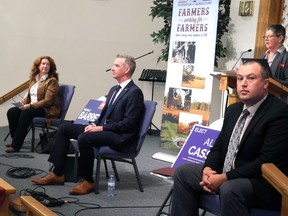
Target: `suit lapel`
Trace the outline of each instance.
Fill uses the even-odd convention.
[[[132,85],[134,85],[134,82],[131,80],[120,93],[116,99],[115,100],[113,104],[110,106],[113,106],[106,111],[108,111],[107,116],[107,118],[114,109],[116,105],[119,101],[129,90]]]
[[[269,105],[271,102],[271,95],[268,95],[267,97],[260,106],[251,120],[249,124],[244,133],[240,143],[239,149],[240,149],[242,144],[243,140],[245,140],[253,128],[256,127],[257,123],[261,120],[268,110],[269,109]]]
[[[128,92],[130,87],[131,87],[132,81],[130,81],[120,93],[116,99],[115,100],[113,104],[113,109],[115,106],[122,97]]]

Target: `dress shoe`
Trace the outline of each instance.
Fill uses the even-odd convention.
[[[82,195],[87,194],[91,192],[95,189],[95,183],[92,183],[85,180],[82,180],[78,185],[73,188],[74,189],[69,190],[69,193],[73,195]]]
[[[12,144],[7,144],[5,145],[7,148],[12,147]]]
[[[53,172],[49,172],[47,175],[37,179],[32,179],[32,182],[39,185],[63,185],[64,183],[64,175],[60,176],[56,176]]]
[[[19,150],[12,147],[8,147],[6,150],[6,153],[12,153],[19,152]]]

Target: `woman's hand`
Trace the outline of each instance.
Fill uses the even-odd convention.
[[[23,104],[23,106],[19,108],[22,110],[25,110],[30,108],[30,104]]]

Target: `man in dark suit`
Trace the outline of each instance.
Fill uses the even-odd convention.
[[[284,174],[288,175],[288,147],[287,143],[288,137],[288,105],[268,93],[269,77],[268,68],[256,61],[251,61],[242,65],[237,72],[237,92],[241,102],[233,104],[227,108],[224,119],[222,129],[204,164],[200,164],[188,163],[178,168],[175,173],[172,200],[172,216],[194,216],[199,215],[199,195],[202,193],[219,194],[221,205],[221,216],[225,216],[238,215],[236,216],[248,215],[249,208],[253,207],[279,209],[281,205],[281,198],[279,194],[261,175],[261,165],[264,163],[274,163]],[[241,118],[243,112],[248,113],[246,117]],[[244,125],[240,131],[240,125]]]
[[[70,139],[77,139],[81,156],[79,160],[79,175],[83,177],[83,181],[69,191],[70,194],[79,195],[86,194],[94,190],[95,184],[93,178],[94,152],[93,147],[103,146],[104,145],[120,151],[129,148],[129,144],[136,141],[139,129],[139,120],[144,107],[144,103],[143,94],[141,90],[131,79],[136,67],[136,63],[133,57],[125,55],[117,55],[115,60],[111,69],[113,78],[117,80],[118,85],[111,88],[107,97],[106,103],[99,118],[93,123],[87,126],[68,123],[60,126],[57,135],[54,147],[48,161],[55,165],[53,171],[41,178],[31,180],[38,185],[59,184],[64,184],[64,169],[70,142]]]

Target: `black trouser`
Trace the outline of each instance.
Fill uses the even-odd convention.
[[[22,110],[16,107],[12,107],[7,111],[7,115],[9,126],[10,133],[12,140],[12,147],[18,150],[20,150],[22,146],[29,129],[29,128],[34,117],[45,117],[46,113],[44,109],[40,108],[37,109],[33,108]]]
[[[202,164],[187,163],[179,167],[176,171],[174,177],[174,183],[172,197],[172,203],[171,216],[199,216],[199,197],[201,193],[206,193],[199,184],[202,179]],[[238,178],[240,179],[235,179],[224,182],[220,188],[219,193],[220,199],[221,201],[220,206],[221,212],[221,216],[229,216],[234,215],[241,216],[245,216],[249,215],[248,211],[251,206],[256,205],[261,202],[256,197],[251,183],[249,179],[245,178]]]
[[[95,156],[93,147],[106,146],[112,147],[119,144],[119,138],[116,137],[121,135],[111,132],[104,131],[98,132],[90,132],[84,133],[85,125],[81,125],[68,123],[66,123],[59,126],[57,135],[54,146],[48,161],[55,165],[53,172],[59,176],[64,174],[64,170],[67,159],[67,155],[69,150],[70,139],[77,139],[80,153],[79,164],[79,176],[83,176],[86,181],[93,182],[93,169]]]

